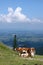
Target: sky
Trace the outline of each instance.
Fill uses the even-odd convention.
[[[3,31],[14,30],[19,30],[17,31],[22,30],[27,30],[25,31],[29,30],[27,31],[31,30],[35,30],[33,31],[38,30],[42,30],[43,32],[43,0],[0,0],[0,31],[3,30]]]

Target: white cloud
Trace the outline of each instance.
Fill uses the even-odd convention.
[[[33,18],[32,21],[34,23],[41,22],[41,20],[36,18]]]
[[[20,21],[18,22],[23,22],[30,21],[29,17],[28,19],[27,16],[21,13],[22,9],[23,8],[17,7],[15,11],[11,8],[8,8],[8,14],[6,15],[7,14],[2,15],[4,14],[0,15],[0,21],[11,22]]]
[[[9,13],[13,13],[13,9],[9,7],[8,10]]]
[[[25,14],[22,13],[22,8],[21,7],[17,7],[15,10],[15,11],[11,8],[9,6],[8,10],[8,14],[3,14],[5,15],[1,14],[0,17],[0,22],[31,22],[29,23],[34,22],[40,22],[40,20],[35,18],[33,19],[28,18]]]

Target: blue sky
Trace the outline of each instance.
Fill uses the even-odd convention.
[[[6,30],[4,29],[9,30],[7,29],[11,30],[9,29],[22,30],[43,30],[43,0],[0,0],[0,30]]]
[[[9,12],[7,11],[8,7],[12,7],[14,10],[18,7],[20,7],[24,10],[21,11],[28,16],[31,17],[39,17],[37,18],[43,17],[43,0],[0,0],[0,14]]]

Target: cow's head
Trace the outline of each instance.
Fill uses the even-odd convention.
[[[30,51],[31,57],[34,57],[35,53],[35,48],[30,48]]]

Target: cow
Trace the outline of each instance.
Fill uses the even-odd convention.
[[[31,48],[30,54],[31,52],[31,57],[34,57],[35,53],[36,53],[35,48]]]
[[[19,52],[19,56],[24,57],[34,57],[35,53],[35,48],[27,48],[23,47],[23,48],[20,47],[15,49]]]
[[[35,53],[36,53],[35,48],[30,48],[30,56],[33,57],[34,57]]]
[[[26,50],[23,50],[21,56],[22,57],[28,57],[28,54]]]

